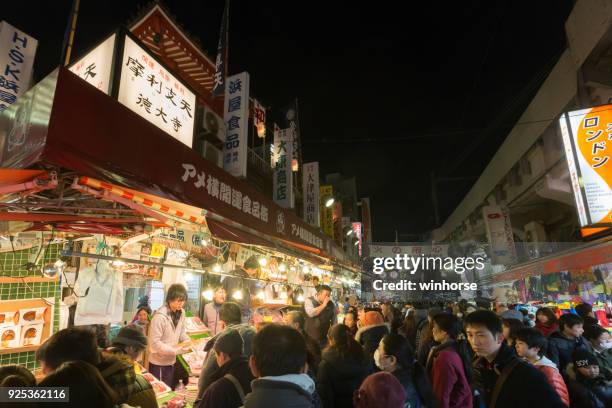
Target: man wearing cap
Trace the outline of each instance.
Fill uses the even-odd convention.
[[[572,357],[572,363],[569,364],[566,371],[569,379],[568,389],[570,394],[571,407],[592,408],[604,408],[612,406],[612,383],[605,378],[600,372],[597,359],[593,354],[586,350],[582,349],[574,350]]]

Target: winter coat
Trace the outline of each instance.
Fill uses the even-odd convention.
[[[546,337],[550,336],[554,332],[558,331],[558,325],[559,324],[555,323],[551,325],[546,325],[539,322],[541,321],[536,321],[535,328]]]
[[[573,364],[569,364],[566,370],[568,378],[568,386],[571,404],[570,408],[607,408],[612,407],[612,383],[608,382],[601,376],[594,379],[588,379],[576,373]]]
[[[403,387],[406,394],[405,407],[416,408],[420,408],[424,407],[423,402],[420,397],[415,383],[415,379],[410,370],[405,369],[401,368],[396,370],[391,373],[395,376]]]
[[[354,391],[358,389],[363,381],[369,373],[369,364],[365,361],[357,361],[351,357],[343,358],[336,349],[330,348],[323,352],[317,375],[317,390],[323,403],[324,408],[333,408],[352,407],[353,395]]]
[[[566,367],[572,360],[572,355],[575,350],[580,349],[589,350],[585,340],[581,337],[574,339],[569,339],[560,332],[558,331],[551,334],[548,340],[548,345],[547,356],[552,362],[556,364],[560,372],[564,373]]]
[[[221,321],[219,317],[219,312],[222,305],[211,302],[206,304],[204,308],[204,324],[209,328],[211,336],[214,336],[222,330],[222,326]]]
[[[562,377],[556,365],[550,360],[547,357],[543,356],[533,365],[546,376],[548,382],[559,395],[561,399],[565,404],[569,406],[569,396],[567,388],[565,382]]]
[[[453,347],[445,347],[439,351],[434,349],[432,356],[433,362],[431,365],[430,377],[432,381],[433,392],[438,398],[440,404],[439,408],[472,408],[472,391],[460,356]]]
[[[248,360],[243,357],[231,359],[227,362],[214,373],[211,379],[212,383],[206,390],[201,399],[196,400],[194,404],[194,408],[237,408],[243,405],[237,389],[233,382],[229,379],[225,378],[225,375],[230,374],[236,378],[240,384],[244,395],[246,395],[251,392],[251,382],[254,378],[249,367]]]
[[[116,392],[119,397],[119,402],[128,404],[132,406],[138,406],[144,408],[152,408],[157,407],[156,397],[151,385],[144,377],[135,373],[133,362],[129,358],[119,355],[112,355],[105,353],[101,353],[101,360],[97,367],[101,375],[111,388]]]
[[[251,384],[252,392],[248,394],[245,400],[244,408],[320,408],[320,401],[316,392],[314,381],[306,374],[291,374],[277,377],[264,377],[254,380]]]
[[[169,313],[168,305],[165,305],[158,309],[155,313],[150,324],[149,333],[149,362],[159,366],[171,366],[175,364],[176,360],[176,349],[173,347],[180,343],[190,340],[185,331],[185,313],[183,309],[178,324],[175,326]]]
[[[483,357],[477,358],[474,363],[474,382],[482,397],[486,406],[490,406],[494,388],[505,367],[517,360],[516,365],[506,379],[502,386],[496,402],[496,408],[566,408],[559,396],[549,384],[545,376],[532,365],[518,359],[511,348],[504,343],[502,343],[497,355],[491,363]]]
[[[602,352],[595,350],[591,343],[587,341],[587,345],[590,351],[596,358],[598,362],[599,368],[600,366],[600,371],[605,372],[605,376],[608,378],[612,378],[612,349],[605,350]]]
[[[248,324],[238,324],[236,325],[228,326],[226,329],[210,339],[206,344],[204,349],[207,353],[199,379],[198,386],[198,399],[202,398],[203,394],[211,383],[215,372],[219,369],[216,359],[216,353],[214,350],[214,345],[217,339],[226,331],[230,329],[234,329],[238,331],[244,342],[244,347],[243,356],[249,358],[252,353],[252,344],[255,333],[255,329]]]
[[[364,351],[370,356],[372,356],[378,347],[381,340],[385,335],[389,333],[387,325],[383,323],[383,324],[374,325],[360,328],[357,332],[354,339],[364,347]]]

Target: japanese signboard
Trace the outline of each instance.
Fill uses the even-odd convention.
[[[374,244],[369,244],[369,255],[373,257],[394,257],[397,255],[401,255],[406,254],[410,256],[420,256],[420,255],[436,257],[448,257],[448,245],[403,245],[380,243],[376,243]]]
[[[325,206],[325,202],[330,198],[333,197],[333,186],[329,185],[321,185],[320,188],[320,205],[321,227],[324,233],[333,239],[334,230],[333,215],[333,208],[329,208]]]
[[[301,155],[300,146],[299,119],[298,111],[297,100],[296,99],[285,108],[285,127],[292,130],[293,136],[293,150],[292,166],[292,171],[297,172],[299,169],[299,162]]]
[[[254,123],[257,133],[258,137],[265,138],[266,134],[266,110],[264,106],[256,100],[254,100],[254,112],[253,110]]]
[[[491,252],[491,263],[495,265],[510,265],[516,263],[517,257],[509,214],[507,208],[501,206],[495,205],[493,206],[483,206],[483,213],[484,221]]]
[[[275,203],[284,208],[293,208],[294,204],[293,189],[293,177],[291,169],[291,162],[293,146],[291,140],[287,141],[281,139],[278,144],[275,144],[275,153],[277,160],[273,178],[273,198]]]
[[[271,153],[271,157],[272,167],[275,168],[279,158],[279,146],[282,144],[289,144],[294,145],[293,143],[295,135],[294,129],[288,128],[282,129],[275,130],[274,135],[274,141],[272,147]],[[293,148],[291,151],[292,155],[289,159],[290,163],[294,156]]]
[[[358,222],[353,222],[352,225],[352,229],[355,235],[358,240],[358,252],[359,256],[362,256],[362,243],[363,245],[362,236],[362,223]]]
[[[598,107],[565,113],[560,119],[560,127],[564,144],[576,205],[581,226],[604,224],[612,224],[612,105],[603,105]]]
[[[187,146],[192,148],[196,98],[195,94],[152,57],[150,53],[140,46],[130,37],[126,35],[122,63],[118,97],[118,101]]]
[[[320,226],[319,205],[319,162],[312,162],[303,164],[303,181],[302,185],[303,189],[303,194],[304,220],[309,224],[316,227]]]
[[[37,40],[31,37],[7,23],[6,21],[0,22],[0,112],[8,106],[14,103],[16,99],[28,90],[31,81],[32,69],[37,47]]]
[[[227,44],[228,36],[229,14],[229,0],[226,0],[221,24],[215,64],[215,70],[213,87],[212,92],[213,98],[222,95],[225,90],[227,63]]]
[[[116,34],[112,34],[111,36],[83,57],[70,66],[69,70],[77,75],[106,94],[110,94],[110,89],[113,67],[113,60],[116,38]]]
[[[333,226],[334,232],[333,237],[335,242],[340,248],[344,248],[344,236],[342,226],[342,219],[343,211],[342,202],[336,200],[332,207]]]
[[[246,71],[241,73],[227,78],[224,106],[224,118],[226,125],[227,133],[223,149],[223,168],[235,177],[245,178],[247,174],[248,132],[249,102],[249,75]]]

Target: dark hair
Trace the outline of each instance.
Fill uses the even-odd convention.
[[[291,316],[292,323],[297,323],[300,331],[304,331],[305,325],[305,316],[303,312],[299,311],[291,311],[287,313],[287,316]]]
[[[506,318],[502,319],[502,325],[509,328],[510,330],[509,339],[514,340],[516,337],[516,332],[521,329],[525,327],[522,321],[517,319],[511,318]]]
[[[96,341],[96,335],[90,330],[75,327],[61,330],[54,334],[43,344],[37,356],[47,366],[52,369],[56,369],[63,363],[69,361],[80,360],[96,366],[100,362],[100,357]]]
[[[0,366],[0,387],[34,387],[36,384],[36,380],[33,374],[26,368],[22,366],[18,365],[9,365],[5,366]]]
[[[577,315],[584,319],[586,317],[591,313],[592,313],[593,309],[592,305],[588,303],[583,303],[576,305],[575,308],[574,308],[577,314]]]
[[[596,340],[603,334],[608,333],[608,331],[600,326],[596,325],[590,325],[585,328],[584,333],[584,337],[585,337],[590,340]]]
[[[335,350],[343,358],[349,358],[359,362],[363,361],[364,357],[364,352],[361,346],[353,337],[348,326],[341,324],[331,326],[328,332],[328,337],[334,344],[327,347],[328,350]]]
[[[391,333],[384,336],[382,340],[384,351],[386,355],[395,357],[399,366],[408,372],[410,377],[415,385],[418,394],[425,406],[434,406],[435,397],[431,388],[426,370],[416,361],[412,347],[406,338],[398,334]]]
[[[90,364],[84,361],[69,361],[64,363],[51,373],[46,376],[39,384],[40,387],[70,387],[69,403],[62,403],[62,406],[71,407],[93,407],[108,408],[114,406],[118,399],[117,395],[105,381],[97,369]]]
[[[559,327],[562,332],[566,327],[570,328],[576,325],[583,324],[583,320],[580,316],[570,313],[569,313],[562,315],[559,319]]]
[[[139,307],[136,312],[136,314],[137,316],[139,312],[143,310],[146,311],[149,316],[152,314],[152,311],[150,307],[146,305]]]
[[[485,310],[477,310],[464,317],[464,327],[472,326],[477,325],[483,326],[494,336],[495,336],[502,332],[502,322],[498,315],[491,311]]]
[[[526,343],[529,348],[538,347],[539,349],[538,353],[541,357],[546,352],[547,348],[548,342],[546,338],[539,330],[532,328],[522,328],[516,331],[515,336],[516,340]]]
[[[331,295],[332,290],[330,286],[324,284],[317,286],[317,293],[324,291],[328,291]]]
[[[304,337],[294,328],[277,324],[271,324],[264,327],[254,336],[253,343],[253,356],[256,366],[259,371],[261,376],[279,376],[289,374],[299,374],[305,366],[307,359],[307,350]]]
[[[260,265],[259,264],[259,257],[256,255],[251,255],[244,263],[243,268],[246,269],[258,269]]]
[[[461,320],[457,316],[446,313],[442,313],[433,317],[433,323],[438,326],[439,329],[447,333],[450,338],[454,341],[454,348],[461,359],[468,382],[471,384],[473,379],[473,375],[472,364],[473,354],[470,346],[463,335],[463,328]]]
[[[242,312],[240,307],[237,303],[233,302],[224,302],[219,311],[219,319],[224,322],[227,326],[235,324],[240,324],[242,321]]]
[[[547,324],[550,325],[557,324],[558,320],[555,314],[551,309],[546,307],[541,307],[543,308],[539,308],[536,312],[536,317],[537,319],[538,314],[542,314],[546,316],[548,320]]]
[[[184,285],[176,283],[171,285],[168,289],[166,296],[166,302],[169,302],[175,300],[183,300],[187,301],[188,297],[187,291]]]
[[[216,353],[222,352],[232,358],[240,357],[243,353],[244,349],[244,341],[238,331],[234,329],[223,332],[215,342],[214,349]]]

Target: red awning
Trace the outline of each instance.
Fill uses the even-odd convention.
[[[257,236],[222,223],[208,218],[208,226],[212,235],[219,239],[248,245],[262,246],[274,249],[276,248],[276,244]]]

